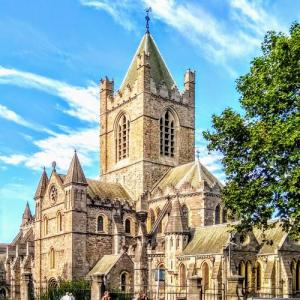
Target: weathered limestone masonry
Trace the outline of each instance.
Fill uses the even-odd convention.
[[[101,106],[100,113],[101,169],[102,180],[122,183],[131,193],[135,200],[146,190],[149,190],[165,173],[171,167],[193,161],[194,157],[194,123],[195,73],[187,70],[184,80],[185,89],[182,95],[178,90],[162,59],[150,34],[146,34],[142,40],[119,91],[114,95],[114,83],[106,78],[101,81],[100,88],[100,96]],[[175,145],[174,157],[160,155],[160,125],[159,121],[162,116],[161,112],[168,110],[174,114],[175,122],[175,135],[180,142]],[[130,144],[128,158],[118,161],[116,134],[119,120],[125,113],[129,117],[129,136]],[[167,78],[162,78],[163,74],[167,74]]]
[[[244,295],[260,297],[284,297],[299,296],[300,286],[300,243],[292,240],[277,223],[265,233],[255,230],[244,236],[236,233],[230,234],[231,224],[221,198],[222,183],[205,168],[199,160],[194,161],[195,141],[195,72],[188,70],[184,76],[184,91],[179,91],[149,31],[143,37],[119,90],[115,92],[114,82],[105,77],[100,84],[100,179],[87,179],[75,152],[66,175],[59,174],[54,163],[49,178],[44,168],[35,195],[35,215],[31,214],[30,207],[26,205],[18,235],[9,245],[5,245],[5,253],[0,252],[0,298],[15,300],[30,300],[34,293],[37,299],[44,289],[57,287],[61,281],[82,279],[91,281],[92,300],[99,300],[105,289],[116,290],[127,293],[148,292],[153,299],[178,299],[195,300],[211,296],[216,299],[241,299]]]

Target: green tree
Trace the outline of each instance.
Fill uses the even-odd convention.
[[[300,239],[300,115],[299,111],[300,103],[300,24],[292,24],[289,35],[272,32],[267,33],[262,44],[262,55],[252,61],[249,73],[237,79],[237,89],[240,94],[240,104],[243,110],[243,114],[238,113],[229,108],[225,109],[220,116],[212,115],[213,130],[204,132],[204,136],[209,142],[208,149],[220,151],[223,156],[222,162],[226,176],[227,182],[223,192],[224,203],[232,214],[236,215],[242,221],[235,227],[239,231],[245,232],[255,227],[266,229],[270,226],[268,222],[274,216],[280,220],[284,230],[288,231],[296,238]]]

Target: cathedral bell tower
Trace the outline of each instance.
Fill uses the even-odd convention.
[[[135,200],[144,192],[151,190],[156,182],[165,174],[168,169],[194,160],[194,129],[195,73],[189,70],[184,74],[184,91],[179,91],[148,29],[145,33],[135,54],[119,90],[114,91],[114,82],[105,77],[100,83],[100,156],[101,180],[109,182],[117,182],[123,185]]]

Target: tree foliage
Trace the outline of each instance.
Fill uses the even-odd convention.
[[[240,104],[244,112],[240,114],[229,108],[225,109],[220,116],[213,115],[213,130],[204,132],[204,136],[209,142],[208,149],[220,151],[223,155],[222,161],[227,181],[223,193],[223,197],[226,207],[241,220],[235,229],[246,232],[254,227],[266,229],[270,226],[269,220],[275,217],[280,220],[284,230],[288,231],[296,238],[300,238],[300,114],[299,110],[300,102],[300,24],[292,24],[289,35],[272,32],[267,33],[262,44],[262,55],[252,61],[249,73],[237,79],[237,89],[240,94]]]

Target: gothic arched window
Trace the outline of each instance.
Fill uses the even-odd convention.
[[[184,264],[181,264],[179,268],[180,283],[179,281],[180,287],[181,289],[185,287],[186,287],[187,284],[186,279],[186,268]]]
[[[125,221],[125,233],[130,234],[131,232],[131,222],[129,218],[128,217]]]
[[[165,281],[165,268],[163,264],[161,264],[157,267],[155,275],[155,281]]]
[[[260,290],[261,289],[262,279],[262,272],[260,263],[257,263],[256,270],[256,290]]]
[[[126,292],[128,290],[129,284],[129,276],[127,272],[123,272],[122,274],[121,272],[120,280],[121,290],[122,292]]]
[[[215,224],[220,224],[221,210],[220,204],[218,204],[215,209]]]
[[[125,114],[121,116],[117,125],[117,137],[116,135],[117,143],[117,161],[127,158],[129,155],[129,138],[130,122],[127,116]]]
[[[50,249],[49,257],[49,261],[50,269],[56,268],[55,267],[55,252],[53,248]]]
[[[63,213],[59,212],[57,214],[57,232],[61,232],[62,230],[62,214]]]
[[[205,261],[202,266],[202,275],[203,285],[205,289],[208,289],[209,287],[209,267],[207,263]]]
[[[239,275],[245,277],[245,265],[244,261],[242,261],[239,263],[238,272],[239,270]]]
[[[97,221],[97,231],[99,232],[103,232],[104,230],[104,221],[103,216],[98,216]]]
[[[170,111],[166,111],[164,115],[161,117],[160,122],[160,154],[165,156],[174,157],[175,153],[175,120],[171,112]]]
[[[48,222],[48,217],[46,216],[44,216],[44,235],[47,235],[49,233]]]
[[[252,265],[250,261],[249,260],[246,264],[245,282],[245,285],[247,290],[251,290],[252,285],[251,281],[252,283]]]

